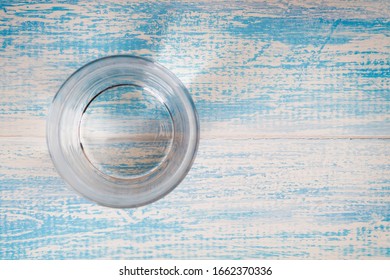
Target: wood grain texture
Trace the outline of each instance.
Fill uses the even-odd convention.
[[[390,258],[390,5],[388,1],[297,1],[217,2],[114,2],[73,1],[66,3],[0,2],[0,259],[145,258],[225,258],[324,259]],[[49,158],[45,140],[45,125],[48,108],[55,93],[70,74],[89,61],[112,54],[131,54],[153,58],[174,72],[188,88],[196,104],[201,124],[201,142],[194,166],[182,184],[166,197],[150,205],[130,210],[104,208],[82,198],[69,189],[57,174]]]

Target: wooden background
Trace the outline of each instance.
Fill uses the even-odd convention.
[[[0,259],[50,259],[197,258],[344,259],[390,258],[390,1],[323,1],[295,0],[291,1],[223,2],[120,2],[68,1],[64,4],[0,1]],[[121,210],[101,207],[79,196],[67,187],[54,168],[48,153],[45,140],[45,122],[51,101],[59,87],[71,73],[91,60],[114,54],[131,54],[153,58],[174,72],[189,89],[199,113],[201,134],[198,156],[188,176],[171,194],[154,203],[137,209]]]

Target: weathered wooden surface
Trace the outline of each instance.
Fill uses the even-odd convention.
[[[390,5],[388,1],[321,1],[289,1],[194,3],[101,3],[77,1],[68,4],[0,3],[0,255],[0,259],[43,258],[307,258],[323,259],[390,258],[390,236]],[[57,174],[49,158],[45,140],[45,123],[49,105],[57,89],[71,73],[91,60],[108,55],[124,53],[145,56],[157,60],[176,74],[188,88],[196,104],[201,122],[201,139],[198,156],[191,171],[181,185],[165,198],[142,208],[123,210],[104,208],[82,198],[69,189]]]

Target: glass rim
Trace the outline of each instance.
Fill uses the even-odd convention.
[[[83,196],[101,205],[116,208],[133,208],[151,203],[163,197],[173,190],[185,177],[193,164],[199,144],[199,120],[195,105],[188,91],[182,82],[170,71],[160,64],[148,58],[129,55],[116,55],[99,58],[84,65],[67,78],[55,95],[51,104],[47,120],[46,133],[46,140],[50,155],[56,169],[63,179],[77,192]],[[158,170],[157,174],[150,174],[146,177],[141,177],[136,180],[109,179],[86,163],[88,159],[81,150],[80,127],[81,119],[91,100],[100,94],[97,89],[106,87],[127,79],[132,84],[144,87],[149,86],[164,100],[164,104],[170,112],[172,121],[175,125],[174,135],[175,148],[171,159]]]

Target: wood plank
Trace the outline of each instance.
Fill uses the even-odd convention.
[[[121,210],[102,207],[81,198],[66,186],[56,173],[50,162],[44,141],[38,138],[32,139],[27,147],[24,139],[16,138],[11,140],[2,138],[0,154],[2,159],[0,169],[0,258],[36,258],[40,259],[85,258],[256,258],[307,259],[380,259],[389,257],[390,228],[389,211],[390,146],[388,140],[324,140],[290,139],[236,140],[203,140],[193,167],[183,183],[165,198],[147,206],[131,210]]]
[[[28,4],[4,5],[0,12],[1,48],[0,55],[1,91],[0,110],[1,136],[24,136],[45,137],[45,121],[49,104],[58,88],[72,72],[91,60],[108,55],[126,53],[154,58],[172,70],[188,87],[196,103],[200,117],[203,137],[214,138],[223,135],[227,138],[244,137],[270,137],[284,135],[297,137],[316,136],[390,136],[389,110],[390,37],[388,17],[390,6],[388,1],[365,2],[361,1],[326,1],[320,4],[309,1],[294,1],[287,3],[274,1],[234,4],[208,2],[192,3],[151,3],[101,4],[92,2],[72,4]]]
[[[309,0],[281,2],[276,0],[232,3],[208,1],[179,3],[168,1],[141,3],[129,1],[125,4],[87,2],[71,4],[28,3],[0,4],[0,259],[145,258],[189,258],[374,259],[389,258],[390,230],[390,116],[389,82],[390,66],[389,1],[313,1]],[[45,124],[49,105],[56,91],[71,73],[89,61],[103,56],[124,53],[153,58],[172,70],[186,85],[194,98],[201,122],[201,140],[198,156],[192,169],[181,185],[165,198],[142,208],[123,210],[105,208],[83,199],[65,185],[50,161],[45,142]]]

